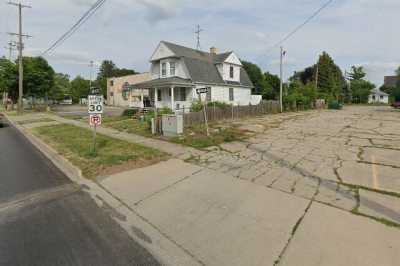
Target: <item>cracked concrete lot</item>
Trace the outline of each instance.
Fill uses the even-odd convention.
[[[234,122],[238,126],[249,130],[254,129],[254,135],[245,141],[225,144],[202,153],[186,162],[175,159],[143,169],[139,169],[100,179],[99,183],[118,198],[124,205],[134,211],[192,258],[199,265],[243,265],[336,266],[341,265],[363,266],[368,265],[391,266],[399,265],[400,257],[400,112],[387,107],[350,106],[341,111],[326,110],[266,116]],[[150,242],[153,236],[145,236]]]

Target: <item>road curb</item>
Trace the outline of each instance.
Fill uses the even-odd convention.
[[[94,181],[84,178],[80,169],[79,169],[66,159],[55,150],[23,127],[14,121],[8,115],[4,113],[5,119],[14,127],[47,158],[69,178],[73,182],[77,184],[86,192],[90,195],[99,207],[105,211],[127,232],[130,237],[144,247],[163,265],[171,266],[202,265],[202,263],[165,236],[156,228],[137,213],[131,210],[115,196],[102,187],[102,186]]]

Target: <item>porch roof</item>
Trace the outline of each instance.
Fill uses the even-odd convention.
[[[167,87],[178,86],[191,87],[195,87],[195,85],[189,79],[185,79],[177,77],[170,77],[172,78],[167,78],[155,79],[148,81],[132,85],[131,87],[134,88],[142,89],[157,88]]]

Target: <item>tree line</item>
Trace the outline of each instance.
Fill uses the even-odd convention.
[[[37,98],[50,99],[58,102],[62,101],[65,97],[71,97],[74,103],[78,103],[81,98],[86,98],[89,93],[90,81],[79,75],[72,79],[69,75],[61,73],[56,73],[46,60],[42,57],[23,57],[24,75],[24,96],[27,97],[33,96]],[[0,93],[2,96],[4,91],[15,104],[18,98],[18,61],[13,62],[3,57],[0,60]],[[100,88],[105,97],[107,93],[107,78],[136,74],[137,72],[133,70],[124,68],[119,68],[110,60],[104,60],[101,64],[96,79],[92,82],[92,86]]]
[[[324,99],[328,102],[336,101],[346,103],[367,103],[369,95],[376,86],[365,79],[366,75],[363,66],[352,66],[350,73],[345,75],[329,54],[324,51],[319,57],[317,62],[313,65],[308,67],[303,70],[294,72],[294,73],[283,86],[283,101],[286,106],[297,105],[309,106],[317,99]],[[277,75],[273,75],[268,72],[263,73],[257,65],[243,60],[243,65],[256,88],[254,92],[262,95],[265,100],[278,100],[280,92],[280,79]]]
[[[362,66],[353,66],[349,74],[345,76],[339,67],[328,53],[323,52],[315,64],[293,74],[284,85],[284,104],[289,106],[294,104],[308,106],[317,99],[324,99],[328,102],[335,101],[347,103],[367,103],[369,95],[376,86],[365,79],[366,74]],[[79,75],[72,80],[68,74],[56,73],[46,60],[41,57],[23,57],[24,71],[24,96],[32,96],[61,101],[67,96],[72,97],[74,103],[78,103],[81,98],[86,98],[89,92],[90,81]],[[255,87],[253,93],[261,94],[264,100],[278,100],[280,92],[280,78],[276,75],[262,71],[260,67],[250,62],[242,61],[243,65]],[[15,103],[18,97],[18,61],[13,62],[3,57],[0,60],[0,93],[6,92]],[[103,60],[92,86],[100,88],[105,97],[107,93],[107,78],[136,74],[135,70],[119,68],[110,60]],[[396,72],[399,82],[395,87],[383,87],[379,88],[390,95],[392,100],[400,101],[400,66]]]

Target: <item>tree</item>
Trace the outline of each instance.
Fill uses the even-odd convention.
[[[376,86],[372,83],[368,81],[362,79],[360,80],[352,80],[351,83],[351,87],[353,99],[356,103],[368,103],[368,99],[371,92],[375,87]]]
[[[0,93],[6,92],[8,93],[10,98],[11,98],[15,101],[17,99],[18,95],[16,94],[16,90],[18,83],[17,74],[17,70],[16,65],[11,62],[11,61],[6,59],[3,57],[1,58],[0,59]]]
[[[316,65],[308,67],[302,71],[296,72],[294,74],[289,80],[293,82],[294,81],[298,81],[302,82],[303,85],[313,82],[315,83],[316,69]]]
[[[358,66],[360,67],[354,66],[352,66],[352,72],[349,73],[350,79],[353,80],[361,80],[365,78],[366,74],[364,70],[363,66]]]
[[[335,99],[339,99],[343,94],[343,90],[346,85],[345,79],[342,72],[338,66],[334,62],[332,58],[324,51],[320,56],[317,64],[318,66],[318,89],[317,87],[318,92],[326,98],[330,99],[334,98]]]
[[[26,95],[43,98],[47,96],[54,84],[54,79],[55,73],[53,69],[44,58],[40,57],[23,57],[24,75],[24,95]]]
[[[63,100],[65,96],[70,95],[72,94],[71,90],[71,86],[70,79],[69,75],[60,73],[56,73],[54,79],[54,84],[51,90],[50,89],[49,97],[55,100],[59,101]]]
[[[263,97],[266,99],[271,100],[275,100],[279,98],[280,90],[280,78],[276,75],[274,75],[268,72],[267,72],[265,73],[264,74],[265,79],[268,89],[263,93]]]
[[[129,75],[137,74],[137,72],[133,70],[122,68],[124,69],[120,69],[110,60],[104,60],[101,65],[98,73],[96,81],[96,85],[99,86],[102,92],[105,97],[107,96],[107,78],[115,77],[119,77]]]
[[[78,103],[79,102],[81,98],[85,98],[88,96],[89,92],[90,81],[85,79],[82,77],[78,75],[75,79],[71,81],[71,94],[74,103]]]
[[[255,88],[255,92],[258,93],[265,95],[264,94],[267,89],[267,84],[265,80],[265,78],[260,68],[255,64],[250,62],[244,61],[242,61],[243,68],[244,68],[253,84]]]

